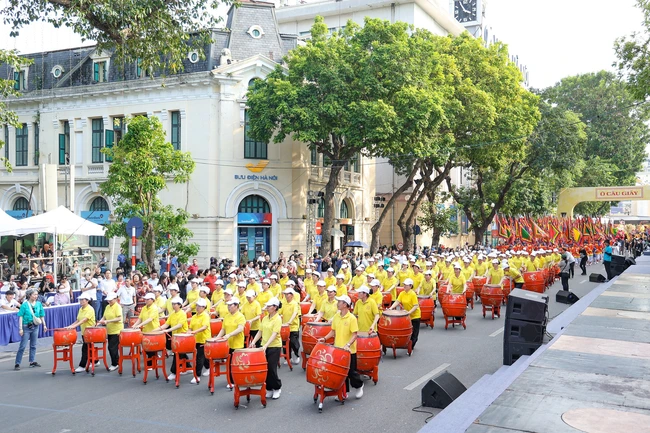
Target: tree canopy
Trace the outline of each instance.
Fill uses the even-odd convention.
[[[19,127],[18,118],[15,112],[7,109],[6,100],[11,97],[18,97],[20,93],[14,87],[15,81],[11,79],[0,78],[0,125],[10,125],[15,127]],[[0,64],[6,64],[15,69],[19,69],[23,66],[30,65],[31,60],[20,57],[15,50],[0,50]],[[7,170],[11,170],[12,168],[8,160],[4,156],[4,152],[0,157],[0,164],[3,164]],[[3,140],[0,136],[0,150],[5,144]]]

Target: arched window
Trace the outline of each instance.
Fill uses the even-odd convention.
[[[345,200],[342,200],[340,207],[340,218],[345,219],[349,218],[349,215],[348,206]]]
[[[270,207],[267,201],[262,197],[258,195],[250,195],[243,199],[240,203],[238,209],[238,213],[270,213]]]
[[[14,203],[13,208],[14,211],[25,211],[29,209],[29,203],[27,199],[23,197],[19,197]]]
[[[320,198],[318,204],[317,218],[324,218],[325,204],[325,202],[323,198]]]
[[[89,210],[95,212],[106,212],[110,211],[108,204],[104,198],[100,197],[96,197],[91,203]],[[89,246],[96,248],[108,248],[109,244],[108,239],[104,236],[89,236]]]
[[[253,89],[256,82],[257,81],[261,79],[259,77],[255,77],[250,80],[249,79],[248,85],[248,89],[251,90]]]

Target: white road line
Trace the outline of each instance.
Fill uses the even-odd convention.
[[[501,328],[489,335],[491,337],[495,337],[502,333],[504,330],[504,328]]]
[[[583,280],[578,283],[581,284],[587,282],[587,279]]]
[[[5,362],[11,361],[15,361],[15,353],[12,357],[8,357],[5,359],[0,359],[0,363]],[[53,349],[48,349],[50,350],[38,351],[37,350],[37,355],[54,352],[53,351]],[[28,352],[29,348],[27,347],[25,351],[26,352]]]
[[[423,383],[432,377],[436,375],[449,367],[452,364],[445,363],[413,382],[403,389],[410,391],[418,387]]]

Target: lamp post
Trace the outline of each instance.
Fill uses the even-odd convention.
[[[377,222],[381,213],[383,208],[385,208],[385,202],[386,198],[381,196],[375,196],[373,202],[374,200],[373,208],[374,206],[375,214],[375,222]],[[392,231],[392,226],[391,229]]]
[[[488,229],[486,229],[485,232],[485,245],[487,248],[488,242]],[[490,213],[491,213],[495,206],[494,202],[493,204],[492,202],[490,205]],[[489,226],[487,227],[490,227],[492,223],[492,221]]]

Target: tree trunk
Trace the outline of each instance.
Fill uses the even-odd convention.
[[[411,227],[408,221],[407,212],[410,208],[411,204],[415,201],[418,196],[422,194],[421,187],[424,178],[420,178],[422,179],[417,180],[412,192],[409,198],[406,203],[405,208],[399,218],[397,224],[400,229],[402,237],[403,247],[405,251],[408,250],[411,245],[412,240],[411,236],[413,232]]]
[[[437,248],[440,242],[441,232],[434,230],[432,236],[431,248]]]
[[[321,255],[324,256],[332,251],[331,236],[334,220],[334,194],[340,182],[339,175],[343,167],[338,161],[333,161],[333,164],[330,168],[330,175],[327,183],[325,187],[325,195],[324,197],[325,205],[322,229]]]
[[[391,197],[382,211],[376,223],[371,227],[372,239],[370,247],[370,251],[375,252],[379,249],[379,233],[381,230],[389,211],[394,205],[399,196],[404,193],[412,183],[415,176],[419,169],[419,163],[417,163],[410,173],[406,181],[398,189],[393,192]]]
[[[486,227],[481,226],[483,227],[475,227],[474,230],[475,239],[474,243],[477,244],[483,244],[486,230]]]

